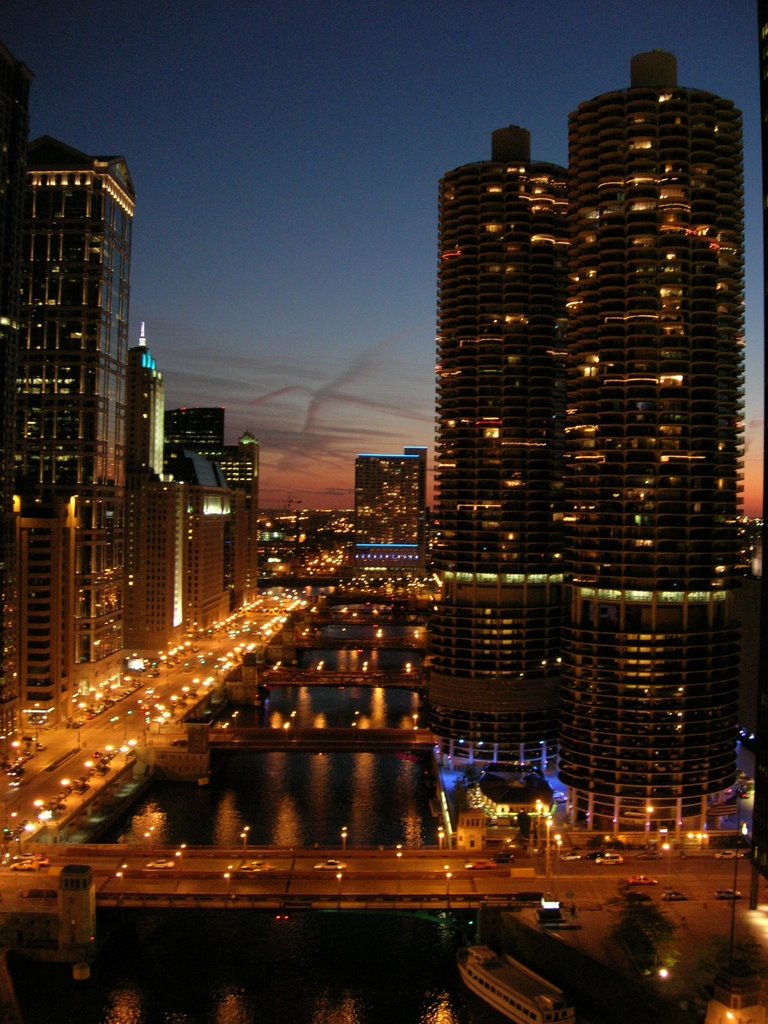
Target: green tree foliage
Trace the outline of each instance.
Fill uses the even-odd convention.
[[[679,956],[675,943],[676,926],[660,906],[646,895],[623,882],[618,888],[617,896],[607,901],[614,916],[614,923],[611,930],[612,937],[626,949],[639,971],[646,974],[655,972],[662,967],[670,969],[677,963]]]
[[[708,945],[700,961],[700,967],[714,977],[717,972],[728,965],[731,959],[741,961],[757,974],[764,976],[768,970],[768,960],[764,948],[756,941],[750,937],[746,937],[734,943],[733,957],[731,957],[729,937],[723,935],[711,937]]]

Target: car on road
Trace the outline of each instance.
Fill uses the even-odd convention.
[[[716,850],[714,855],[715,859],[735,859],[744,857],[744,852],[739,850],[729,848],[729,849]]]
[[[577,852],[573,851],[568,851],[561,854],[559,859],[566,861],[573,861],[580,860],[582,855]]]
[[[314,868],[320,870],[325,870],[340,871],[347,868],[347,864],[345,862],[332,858],[330,858],[314,865]]]
[[[601,853],[595,858],[595,863],[612,864],[622,864],[624,859],[620,854],[610,851]]]
[[[735,890],[731,888],[717,889],[714,897],[719,900],[735,900],[741,898],[741,893],[739,890]]]
[[[507,851],[503,851],[495,855],[494,860],[496,864],[504,864],[512,862],[514,859],[514,855]]]
[[[273,866],[267,862],[262,860],[251,860],[249,861],[243,861],[240,865],[239,870],[243,871],[258,872],[265,872],[273,870]]]
[[[662,900],[667,901],[683,901],[687,900],[687,896],[679,890],[672,888],[664,888],[662,895]]]
[[[480,859],[478,860],[465,862],[464,868],[470,870],[481,870],[492,869],[496,867],[494,861],[486,859]]]
[[[627,884],[633,886],[645,886],[658,884],[658,879],[650,877],[641,873],[640,875],[634,875],[627,878]]]
[[[10,869],[13,871],[37,871],[39,866],[37,861],[33,859],[24,859],[12,863]]]
[[[176,865],[176,860],[168,858],[170,859],[158,859],[147,862],[145,866],[148,869],[173,869]]]
[[[566,792],[562,791],[554,791],[552,795],[554,803],[567,803],[567,796]]]

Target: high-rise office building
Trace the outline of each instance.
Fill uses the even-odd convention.
[[[13,493],[15,454],[17,447],[16,400],[16,381],[19,347],[20,289],[23,222],[24,173],[28,130],[28,103],[31,72],[0,44],[0,750],[7,754],[7,744],[18,727],[17,624],[18,588]]]
[[[491,159],[459,167],[442,177],[439,194],[436,549],[433,557],[444,586],[430,625],[431,666],[428,691],[431,723],[444,755],[519,763],[546,761],[556,750],[562,589],[562,473],[565,357],[564,346],[567,235],[566,172],[562,167],[530,160],[530,133],[511,126],[493,133]]]
[[[424,567],[426,550],[426,448],[406,448],[403,454],[359,454],[355,462],[355,565],[361,568],[389,569],[404,568],[418,569]]]
[[[130,257],[134,191],[126,163],[121,156],[90,156],[47,136],[34,141],[28,149],[22,296],[23,333],[18,378],[19,421],[23,442],[16,476],[20,503],[20,555],[26,570],[20,604],[22,623],[20,656],[23,713],[54,717],[67,713],[75,696],[84,700],[121,674],[122,648],[124,426]]]
[[[207,457],[214,458],[224,445],[224,433],[225,411],[223,407],[182,407],[165,411],[165,444],[170,449],[186,449]]]
[[[225,542],[225,573],[233,610],[257,595],[259,570],[258,546],[259,530],[258,526],[259,442],[250,431],[245,431],[240,437],[236,445],[224,445],[217,459],[222,472],[233,494],[231,519]]]
[[[126,417],[126,472],[129,478],[132,474],[161,476],[163,471],[164,441],[164,386],[163,377],[147,344],[144,322],[142,323],[139,343],[128,350]]]
[[[570,118],[569,376],[566,426],[568,487],[572,509],[568,563],[572,583],[569,622],[564,634],[560,779],[571,787],[575,815],[595,828],[704,826],[708,798],[734,778],[739,651],[739,635],[731,608],[743,437],[743,224],[741,118],[733,103],[707,92],[677,85],[675,57],[655,51],[633,58],[630,87],[584,102]]]

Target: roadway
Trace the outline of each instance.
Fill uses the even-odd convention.
[[[55,836],[56,819],[91,797],[122,768],[136,746],[153,742],[168,743],[172,737],[185,735],[179,719],[192,704],[191,691],[201,695],[222,678],[246,650],[265,646],[300,600],[289,596],[260,596],[252,606],[233,615],[210,635],[204,635],[168,651],[159,651],[157,668],[140,673],[128,672],[110,699],[115,702],[90,718],[85,707],[75,709],[71,727],[62,724],[43,729],[36,738],[41,746],[23,765],[24,774],[16,780],[0,773],[0,826],[14,832],[13,842],[3,844],[6,856],[19,852],[23,843],[48,831],[48,840]],[[105,776],[96,774],[97,753],[111,759]],[[89,789],[78,795],[71,786],[83,777],[88,783]],[[40,819],[54,804],[59,806],[46,821]],[[24,744],[6,754],[10,761]]]
[[[159,847],[149,843],[138,846],[114,845],[62,845],[44,847],[50,865],[30,872],[15,871],[10,862],[0,868],[0,891],[11,893],[23,886],[42,886],[66,863],[88,863],[92,868],[98,893],[127,896],[231,894],[269,896],[281,899],[338,897],[372,899],[391,897],[418,898],[450,896],[474,902],[512,899],[516,893],[538,893],[583,907],[602,907],[617,894],[618,885],[632,875],[643,873],[658,880],[656,884],[637,888],[660,903],[663,889],[670,885],[685,894],[686,901],[663,905],[680,912],[699,905],[716,915],[730,915],[730,902],[715,899],[715,890],[737,886],[744,894],[738,909],[746,908],[751,869],[748,860],[725,861],[708,854],[673,861],[666,872],[663,864],[628,857],[623,865],[603,865],[586,860],[557,865],[553,857],[546,874],[546,857],[517,856],[513,864],[469,868],[469,855],[451,850],[298,850],[246,848],[224,850],[215,848]],[[328,869],[315,867],[331,859]],[[473,860],[484,866],[484,857]]]

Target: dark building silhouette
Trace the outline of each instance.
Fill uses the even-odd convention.
[[[443,581],[442,593],[430,624],[431,667],[428,692],[431,724],[444,756],[514,762],[545,761],[556,752],[561,612],[563,600],[562,535],[562,473],[564,394],[564,340],[567,236],[566,171],[559,166],[531,161],[529,132],[510,126],[493,133],[492,159],[458,167],[441,178],[439,193],[436,498],[435,564]]]
[[[206,457],[215,458],[224,445],[224,433],[225,411],[223,407],[183,407],[165,411],[165,444],[168,449],[180,448],[190,450]]]
[[[702,90],[677,85],[675,57],[655,51],[633,58],[630,87],[586,101],[571,115],[569,133],[571,247],[569,257],[567,480],[572,507],[567,560],[572,584],[569,622],[564,634],[560,777],[570,788],[575,815],[596,828],[705,826],[708,798],[734,780],[740,636],[732,609],[743,443],[743,210],[741,118],[733,103]]]
[[[763,565],[761,594],[757,724],[756,768],[753,816],[753,862],[763,876],[768,878],[768,578]],[[759,73],[760,79],[762,184],[763,208],[764,356],[768,367],[768,268],[768,0],[758,0]],[[768,424],[765,420],[765,411],[768,407],[768,382],[764,371],[763,384],[764,433],[763,438],[763,530],[762,553],[768,552],[768,530],[765,525],[768,508]]]
[[[16,417],[16,382],[19,348],[21,263],[23,228],[24,177],[28,128],[28,106],[31,71],[0,44],[0,752],[7,754],[9,742],[18,728],[17,619],[18,597],[14,504],[14,464],[18,441]]]

